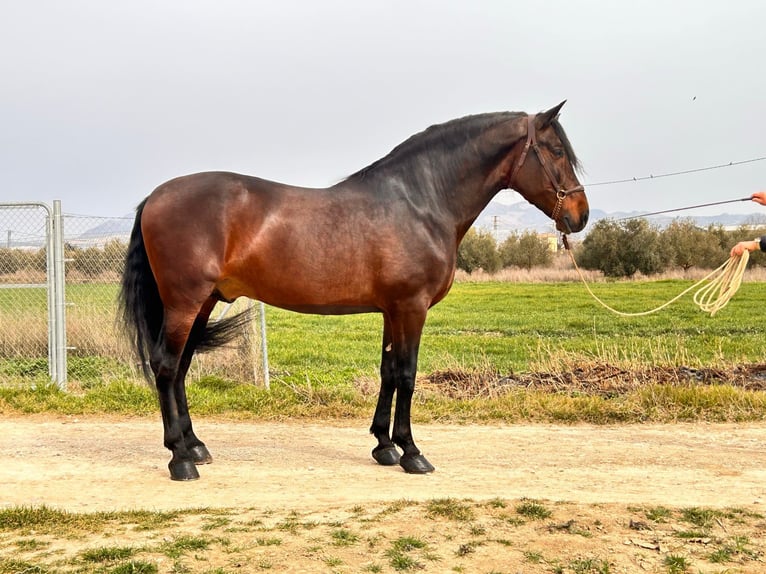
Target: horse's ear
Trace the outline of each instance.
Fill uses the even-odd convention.
[[[566,99],[560,103],[547,111],[536,114],[535,119],[535,125],[538,130],[540,130],[548,126],[558,115],[560,110],[566,102]]]

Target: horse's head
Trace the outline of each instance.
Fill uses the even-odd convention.
[[[578,180],[574,170],[578,167],[578,161],[566,136],[557,119],[558,113],[565,101],[543,113],[528,116],[525,121],[527,125],[526,143],[520,142],[514,146],[514,163],[507,183],[526,199],[554,220],[558,230],[564,233],[578,232],[584,228],[588,220],[589,208],[583,187]]]

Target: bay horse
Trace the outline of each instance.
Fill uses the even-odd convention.
[[[196,465],[213,462],[209,451],[192,429],[184,382],[194,352],[224,344],[244,321],[241,315],[208,325],[209,315],[218,301],[230,302],[242,296],[295,312],[321,314],[382,313],[384,321],[379,395],[370,431],[378,441],[371,455],[381,465],[399,465],[408,473],[429,473],[435,469],[414,443],[411,425],[411,401],[415,384],[419,345],[428,309],[446,297],[455,276],[458,245],[472,223],[499,190],[511,188],[555,221],[556,228],[563,233],[582,231],[588,220],[588,201],[575,173],[580,164],[557,116],[564,102],[542,113],[504,112],[469,116],[431,127],[396,146],[389,154],[329,188],[309,189],[227,172],[207,172],[175,178],[159,186],[138,207],[127,253],[120,293],[122,317],[148,379],[153,375],[162,414],[165,446],[171,451],[170,475],[175,481],[200,478]],[[393,426],[390,417],[396,393]]]

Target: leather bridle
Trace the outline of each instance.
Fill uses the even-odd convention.
[[[548,163],[539,148],[536,137],[536,132],[534,124],[535,114],[527,115],[528,131],[526,142],[521,154],[508,179],[508,188],[512,188],[512,182],[519,170],[525,162],[530,147],[534,150],[549,180],[553,185],[556,191],[557,201],[555,206],[550,216],[554,221],[557,221],[565,198],[572,193],[580,192],[584,192],[584,188],[581,184],[569,189],[563,189]]]

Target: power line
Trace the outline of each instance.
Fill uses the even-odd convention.
[[[686,170],[655,175],[651,175],[640,177],[635,177],[627,179],[615,180],[584,184],[586,188],[596,186],[616,184],[641,181],[689,174],[746,164],[766,160],[766,156],[740,161],[734,161],[724,164]]]

